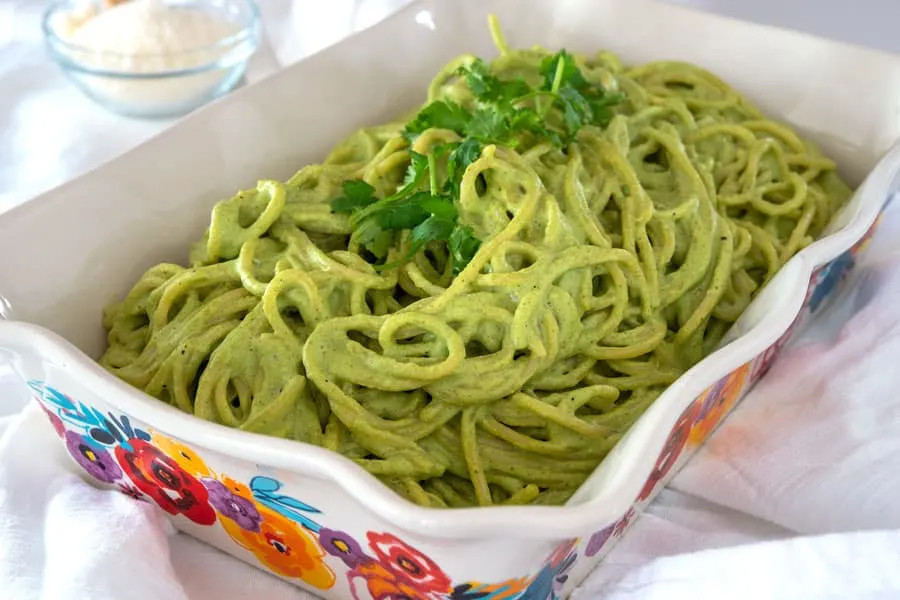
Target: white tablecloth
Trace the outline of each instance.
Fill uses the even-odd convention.
[[[870,251],[857,269],[850,290],[785,356],[642,517],[577,594],[580,598],[900,598],[900,403],[898,399],[900,340],[900,269],[900,203],[895,203]],[[35,409],[19,412],[26,398],[7,366],[0,364],[0,599],[177,599],[298,598],[297,590],[189,538],[169,531],[156,511],[117,494],[97,491],[61,470],[62,451]],[[0,211],[99,164],[172,124],[167,121],[140,121],[117,117],[91,104],[64,80],[42,53],[37,23],[43,3],[30,0],[0,0]],[[403,0],[261,0],[269,41],[252,63],[247,80],[254,80],[377,19]],[[891,0],[869,0],[853,3],[836,0],[679,0],[745,18],[796,27],[884,49],[900,50],[900,39],[894,35],[900,4]]]

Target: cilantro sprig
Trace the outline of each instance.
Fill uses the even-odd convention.
[[[539,70],[542,80],[536,89],[520,78],[505,80],[495,76],[483,60],[477,59],[457,70],[457,75],[463,78],[476,101],[471,110],[450,100],[437,100],[424,107],[406,127],[405,133],[410,140],[429,128],[451,129],[464,138],[471,138],[486,144],[499,144],[516,148],[529,141],[536,142],[546,139],[558,146],[563,146],[573,141],[578,131],[585,125],[606,126],[612,116],[611,107],[623,100],[622,95],[608,93],[602,86],[589,82],[577,65],[574,57],[564,49],[541,60]]]
[[[447,243],[454,274],[458,274],[473,258],[481,244],[470,228],[458,222],[457,202],[462,178],[467,167],[479,157],[485,144],[494,144],[517,148],[546,140],[561,148],[572,143],[581,128],[588,125],[605,126],[612,117],[611,107],[623,100],[621,95],[608,93],[603,87],[588,81],[569,52],[562,50],[543,59],[539,68],[541,83],[534,88],[521,78],[500,79],[483,60],[477,59],[459,69],[456,74],[464,79],[475,100],[468,107],[450,100],[437,100],[426,105],[405,127],[404,134],[411,143],[426,130],[436,128],[454,131],[461,140],[433,147],[427,156],[410,150],[410,163],[401,187],[389,196],[377,199],[374,187],[361,180],[345,181],[342,194],[331,203],[333,212],[348,213],[356,242],[374,256],[376,269],[390,269],[408,260],[431,242]],[[409,231],[405,239],[406,254],[398,260],[384,262],[400,231]],[[445,179],[441,182],[436,163],[446,155]]]
[[[350,219],[356,241],[377,259],[384,259],[395,240],[396,231],[410,230],[406,240],[407,252],[401,259],[388,263],[376,264],[376,269],[384,270],[396,267],[411,258],[431,242],[447,242],[450,250],[453,273],[457,274],[469,263],[481,244],[470,228],[458,223],[458,214],[455,203],[459,188],[459,182],[466,167],[480,156],[481,147],[470,142],[443,144],[426,156],[413,151],[403,184],[396,193],[381,199],[376,198],[374,186],[359,180],[350,180],[343,183],[344,195],[332,201],[332,211],[351,213]],[[442,187],[438,181],[437,157],[448,153],[448,178]],[[427,177],[428,190],[420,189]]]

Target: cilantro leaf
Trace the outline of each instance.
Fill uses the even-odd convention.
[[[567,86],[560,89],[558,94],[563,107],[564,122],[567,130],[568,137],[572,139],[579,129],[593,120],[593,111],[587,100],[578,91],[571,87]]]
[[[450,198],[443,196],[434,196],[427,192],[418,192],[412,195],[384,205],[380,210],[371,214],[370,218],[375,220],[379,227],[386,230],[394,230],[411,229],[433,215],[452,220],[457,218],[457,211]]]
[[[562,70],[558,87],[568,84],[577,89],[590,85],[584,77],[577,65],[573,56],[563,49],[553,55],[546,57],[541,61],[540,68],[540,72],[544,77],[544,81],[541,89],[548,91],[556,91],[554,84],[557,77],[557,70],[561,68]]]
[[[409,239],[413,246],[419,245],[420,247],[425,244],[432,241],[447,241],[456,225],[454,220],[448,219],[442,216],[433,215],[418,225],[411,231]]]
[[[622,94],[617,93],[615,94],[605,94],[598,97],[589,96],[587,100],[590,105],[592,110],[594,123],[603,126],[607,125],[611,119],[613,114],[609,107],[625,102],[626,97]]]
[[[371,219],[367,219],[359,224],[354,231],[353,237],[359,244],[370,252],[377,258],[382,258],[386,256],[389,249],[394,242],[394,232],[382,229],[377,222]]]
[[[343,196],[334,199],[331,203],[332,211],[342,213],[350,212],[373,204],[378,199],[374,196],[375,188],[362,180],[356,180],[347,180],[342,183]]]
[[[381,229],[388,230],[398,230],[409,229],[414,227],[430,215],[415,202],[404,201],[385,205],[382,209],[372,215],[370,218],[374,220]],[[419,192],[422,194],[427,194],[427,192]]]
[[[448,245],[451,253],[453,273],[455,275],[461,272],[472,259],[475,255],[480,247],[481,241],[476,238],[470,227],[457,225],[449,236]]]
[[[423,197],[417,199],[418,206],[426,212],[435,216],[454,221],[457,217],[457,211],[452,199],[446,196],[439,196],[427,194]]]
[[[473,138],[468,138],[453,149],[448,158],[448,174],[447,179],[444,185],[444,191],[454,197],[458,197],[461,181],[468,166],[480,157],[482,150],[482,146],[480,142]]]
[[[460,67],[456,73],[465,76],[467,84],[473,94],[476,98],[484,100],[491,100],[495,92],[497,78],[491,73],[487,64],[481,58],[476,58],[470,65]]]
[[[407,168],[404,179],[402,183],[402,189],[407,190],[419,185],[424,178],[428,165],[428,161],[427,156],[411,150],[410,153],[410,164]]]
[[[449,129],[462,134],[471,118],[471,114],[462,106],[452,101],[437,100],[424,107],[410,123],[406,125],[405,131],[409,134],[417,134],[431,128]]]
[[[497,110],[490,108],[479,108],[473,113],[472,118],[466,128],[466,133],[471,137],[487,143],[494,142],[501,143],[509,141],[511,133],[508,121],[503,113]]]
[[[603,87],[589,82],[578,67],[573,56],[563,49],[551,56],[546,57],[541,61],[540,71],[544,78],[541,89],[555,94],[562,109],[567,138],[571,140],[582,126],[590,124],[605,126],[613,116],[610,107],[623,101],[625,97],[620,94],[607,94]]]
[[[392,196],[374,205],[367,207],[365,211],[354,216],[360,217],[355,224],[354,238],[377,258],[383,258],[394,239],[392,231],[410,229],[411,253],[400,261],[405,261],[421,249],[422,245],[431,241],[446,240],[456,223],[457,211],[452,199],[447,196],[436,196],[424,191],[420,191],[404,196]],[[381,269],[389,268],[396,263],[388,265],[379,265]],[[442,233],[448,223],[450,224],[446,234]]]
[[[457,73],[465,77],[468,86],[475,97],[482,102],[493,102],[508,103],[517,98],[530,92],[530,88],[526,82],[520,78],[512,80],[502,80],[491,73],[489,65],[477,57],[470,65],[458,68]]]
[[[523,108],[516,111],[511,118],[510,123],[510,128],[517,131],[530,133],[536,137],[549,139],[554,146],[562,146],[562,140],[558,132],[554,131],[547,126],[544,119],[536,110],[528,108]]]
[[[414,227],[411,231],[407,239],[409,246],[407,254],[399,260],[391,263],[376,266],[376,269],[381,271],[396,267],[413,257],[430,242],[447,241],[456,227],[455,214],[453,219],[438,215],[432,215]]]

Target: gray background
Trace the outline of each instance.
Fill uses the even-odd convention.
[[[745,20],[805,31],[826,37],[888,51],[900,53],[900,33],[897,28],[900,23],[900,0],[664,0],[671,3],[694,7]]]

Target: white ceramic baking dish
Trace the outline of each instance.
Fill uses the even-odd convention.
[[[204,109],[131,152],[0,217],[0,329],[0,361],[10,361],[32,390],[87,479],[160,504],[179,528],[241,558],[329,598],[553,598],[566,596],[599,560],[630,522],[762,373],[797,325],[820,308],[864,244],[896,182],[900,151],[888,149],[900,131],[900,59],[794,33],[728,20],[642,0],[417,2],[381,24]],[[791,259],[732,330],[728,344],[686,373],[647,411],[566,506],[429,510],[404,501],[350,461],[317,447],[232,430],[188,416],[115,379],[92,361],[104,348],[101,308],[124,293],[141,272],[156,262],[185,260],[188,244],[201,236],[212,203],[264,177],[286,178],[301,166],[320,158],[340,137],[362,125],[381,122],[421,102],[428,80],[445,61],[462,52],[494,55],[484,17],[497,12],[511,44],[577,50],[611,49],[632,63],[661,58],[691,60],[721,75],[771,114],[797,126],[840,163],[843,176],[861,187],[825,237]]]

